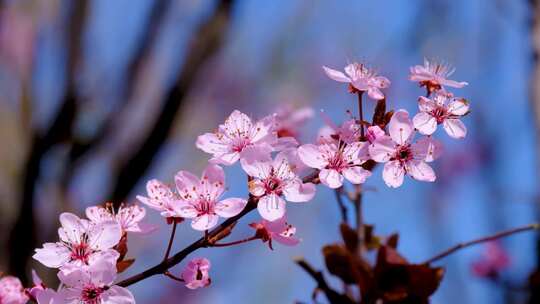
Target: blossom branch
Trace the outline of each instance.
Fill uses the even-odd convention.
[[[343,187],[340,188],[334,190],[334,191],[336,198],[336,200],[340,209],[342,220],[342,222],[348,223],[347,209],[343,201],[342,197]]]
[[[363,92],[362,91],[358,91],[357,96],[358,94],[358,108],[359,114],[360,132],[360,140],[364,140],[365,136],[364,129],[363,110],[362,96]]]
[[[225,247],[232,246],[248,242],[259,239],[259,237],[255,236],[253,236],[248,238],[230,242],[224,243],[215,243],[208,246],[212,247]]]
[[[177,226],[177,221],[174,221],[170,237],[167,248],[165,253],[164,260],[167,260],[169,256],[172,246],[172,245],[174,241],[175,234]]]
[[[515,234],[527,231],[536,230],[540,230],[540,223],[533,223],[525,226],[514,228],[500,232],[494,234],[489,236],[461,243],[449,248],[429,259],[422,264],[429,264],[439,260],[446,257],[451,254],[461,249],[482,243],[492,241]]]
[[[211,246],[208,242],[208,239],[211,239],[225,230],[230,228],[233,225],[241,218],[252,211],[256,209],[258,200],[258,198],[251,196],[245,208],[238,214],[226,220],[220,225],[208,232],[208,235],[200,238],[182,250],[178,252],[171,257],[152,267],[140,273],[126,279],[116,284],[122,287],[126,287],[152,276],[166,272],[170,268],[178,264],[186,258],[190,254],[198,249]],[[318,183],[318,177],[319,171],[317,170],[302,179],[304,183],[310,182]]]
[[[167,271],[163,273],[165,274],[164,275],[176,281],[181,282],[185,282],[184,279],[181,278],[173,275],[173,274],[168,271]]]

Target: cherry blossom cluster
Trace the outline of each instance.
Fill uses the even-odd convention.
[[[210,155],[207,165],[200,176],[181,169],[175,176],[172,184],[153,179],[146,183],[146,195],[136,196],[139,202],[160,213],[168,224],[173,225],[171,239],[163,261],[167,261],[177,225],[189,219],[191,228],[202,233],[205,247],[224,247],[259,239],[273,249],[272,241],[291,246],[301,242],[295,235],[297,229],[286,220],[289,203],[303,203],[311,201],[316,193],[316,183],[337,190],[347,182],[356,185],[365,183],[372,175],[369,163],[384,163],[382,178],[389,187],[401,187],[405,174],[416,180],[432,182],[437,178],[429,163],[440,157],[442,145],[433,137],[439,124],[451,138],[465,138],[466,129],[460,118],[470,112],[467,101],[448,92],[446,87],[461,88],[467,84],[447,79],[454,71],[446,65],[425,60],[424,65],[411,68],[410,79],[425,87],[427,94],[418,98],[419,112],[411,118],[406,110],[382,113],[386,118],[374,124],[363,120],[362,113],[362,97],[364,93],[378,103],[384,103],[386,98],[384,90],[390,86],[390,81],[362,63],[353,63],[345,66],[345,73],[325,67],[324,71],[331,79],[348,84],[349,92],[357,94],[360,102],[360,115],[347,120],[338,127],[328,120],[313,143],[300,144],[301,128],[306,120],[313,116],[313,110],[306,108],[295,110],[289,107],[281,108],[275,113],[257,120],[235,109],[214,131],[200,135],[195,142],[197,148]],[[37,248],[33,258],[47,267],[57,269],[61,286],[55,289],[47,287],[35,274],[34,286],[25,289],[15,277],[4,277],[0,282],[0,303],[24,303],[29,300],[45,303],[136,303],[128,289],[115,284],[117,274],[134,262],[126,258],[128,234],[148,234],[157,228],[142,222],[147,211],[139,205],[124,205],[117,209],[107,205],[87,208],[85,219],[70,213],[62,213],[60,217],[59,240]],[[217,227],[221,218],[238,218],[256,208],[262,220],[249,224],[255,231],[252,237],[227,243],[219,242],[231,232],[209,239],[209,231]],[[194,289],[209,286],[211,261],[199,257],[188,261],[180,275],[176,276],[167,270],[163,274],[184,284],[187,288]],[[247,176],[248,198],[231,197],[227,195],[225,168],[238,164]],[[310,172],[314,177],[306,180]],[[415,140],[417,132],[421,137]]]

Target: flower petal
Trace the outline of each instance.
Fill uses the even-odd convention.
[[[354,184],[359,184],[364,183],[369,176],[371,176],[371,172],[367,170],[366,170],[359,166],[353,166],[343,170],[342,174],[347,180]]]
[[[275,194],[269,194],[259,199],[258,206],[258,210],[261,216],[265,219],[269,221],[273,221],[283,217],[286,211],[286,202],[279,196]]]
[[[351,82],[351,79],[348,77],[342,72],[323,66],[323,69],[327,76],[332,79],[339,82],[343,82],[347,83]]]
[[[436,178],[436,176],[432,168],[426,163],[424,161],[412,160],[407,163],[406,168],[408,174],[415,179],[421,181],[433,182]]]
[[[461,139],[465,137],[467,133],[467,130],[464,124],[458,119],[447,119],[443,122],[443,126],[446,132],[450,137],[458,139]]]
[[[198,216],[192,219],[191,225],[193,229],[200,231],[202,231],[210,229],[217,225],[219,218],[219,216],[215,215],[203,214],[205,215]]]
[[[199,195],[198,190],[200,186],[200,182],[199,178],[190,172],[181,170],[175,176],[175,182],[178,193],[183,200],[191,201],[196,199]]]
[[[121,287],[114,285],[116,286],[112,286],[102,295],[104,303],[111,304],[136,304],[135,299],[132,293],[126,288]]]
[[[469,106],[468,101],[462,98],[454,98],[448,105],[447,110],[448,108],[448,112],[454,115],[460,116],[464,115],[469,112]]]
[[[437,127],[437,122],[436,118],[429,114],[425,112],[418,112],[413,118],[413,124],[416,129],[422,134],[426,135],[430,135],[434,133]]]
[[[383,179],[387,186],[394,188],[396,188],[402,185],[404,177],[405,171],[403,167],[401,165],[399,161],[391,161],[386,163],[383,169]]]
[[[285,188],[284,187],[283,193],[287,201],[294,202],[306,202],[312,200],[316,192],[316,188],[314,184],[310,183],[302,183],[300,179],[289,182]]]
[[[222,141],[218,135],[214,133],[205,133],[205,134],[198,136],[196,143],[196,147],[207,153],[214,154],[225,154],[228,150],[228,145]]]
[[[401,145],[407,144],[414,133],[414,128],[409,116],[408,112],[404,110],[399,110],[394,113],[389,123],[389,134],[393,141]]]
[[[304,164],[312,168],[321,169],[325,167],[328,163],[321,152],[318,146],[311,144],[307,144],[299,147],[298,150],[298,155]]]
[[[394,153],[396,149],[396,145],[389,136],[381,136],[374,141],[372,145],[369,146],[369,153],[372,159],[377,162],[387,162],[391,158]]]
[[[70,252],[68,248],[63,245],[59,243],[44,243],[42,248],[35,249],[35,253],[33,256],[33,258],[48,267],[54,268],[58,268],[62,266],[69,261],[70,257]]]
[[[343,177],[340,173],[335,170],[331,169],[322,169],[319,174],[319,177],[322,183],[327,186],[333,189],[335,189],[341,187],[343,183]]]
[[[234,216],[240,213],[245,207],[247,203],[247,200],[240,198],[228,198],[223,200],[216,203],[215,206],[215,211],[219,216],[227,218]]]

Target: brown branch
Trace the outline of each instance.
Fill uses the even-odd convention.
[[[341,304],[352,304],[355,302],[351,298],[344,294],[340,294],[330,287],[323,276],[322,272],[316,270],[306,261],[302,258],[298,258],[294,261],[314,279],[317,284],[317,288],[321,290],[325,294],[327,298],[330,303]]]
[[[33,136],[28,156],[22,176],[20,205],[19,214],[12,229],[9,240],[10,264],[10,273],[19,277],[25,285],[28,281],[26,274],[28,260],[37,242],[34,212],[34,197],[36,184],[39,178],[41,161],[50,148],[59,143],[68,139],[71,135],[72,126],[75,118],[77,99],[75,90],[74,77],[80,54],[80,39],[84,24],[88,5],[88,1],[74,1],[70,18],[69,31],[66,40],[68,51],[66,67],[66,91],[57,114],[49,128],[43,135],[36,132]]]
[[[241,244],[256,240],[261,238],[257,236],[253,236],[251,237],[235,241],[223,243],[217,243],[209,244],[210,247],[227,247]]]
[[[337,203],[341,213],[342,222],[347,223],[348,223],[347,209],[343,201],[342,197],[343,187],[339,188],[334,190],[334,191]]]
[[[135,185],[144,174],[150,165],[157,152],[166,140],[176,117],[186,97],[191,91],[202,67],[207,60],[217,53],[222,45],[228,26],[231,12],[232,0],[222,0],[212,14],[198,29],[193,35],[194,39],[188,52],[181,70],[175,83],[168,93],[163,107],[154,125],[138,149],[120,168],[110,197],[115,204],[120,204],[127,196]]]
[[[429,264],[441,259],[461,249],[482,243],[492,241],[515,234],[527,231],[538,230],[540,229],[540,223],[533,223],[525,226],[514,228],[500,232],[494,234],[489,236],[461,243],[451,247],[445,250],[431,258],[422,263],[424,264]]]
[[[247,214],[256,209],[257,205],[258,199],[254,197],[250,197],[246,206],[239,214],[226,220],[220,225],[208,232],[208,234],[194,242],[190,245],[166,260],[142,272],[115,284],[124,287],[134,284],[149,277],[159,274],[165,273],[170,268],[178,264],[190,254],[198,249],[211,246],[208,242],[208,239],[211,239],[233,225],[235,225],[238,220]],[[314,171],[313,173],[303,178],[303,182],[317,182],[318,178],[318,171]]]
[[[178,222],[176,221],[174,221],[172,225],[173,225],[170,237],[166,251],[164,256],[164,260],[167,260],[169,256],[174,240],[175,235]]]

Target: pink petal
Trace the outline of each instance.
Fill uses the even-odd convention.
[[[198,190],[200,186],[200,181],[198,177],[191,173],[187,171],[179,171],[175,176],[175,182],[178,193],[182,199],[190,201],[198,197]]]
[[[433,182],[436,178],[436,176],[432,168],[426,163],[423,161],[413,160],[408,162],[406,167],[407,171],[408,174],[415,179],[421,181]]]
[[[79,217],[71,213],[63,212],[65,213],[60,214],[59,219],[62,227],[59,229],[59,233],[61,240],[70,243],[78,241],[80,236],[86,229]]]
[[[407,111],[403,110],[399,110],[395,113],[394,113],[389,123],[389,134],[394,142],[399,143],[397,144],[403,145],[409,142],[410,138],[414,135],[414,128],[410,119],[409,120],[409,115]]]
[[[312,200],[316,192],[316,188],[314,184],[310,183],[303,183],[299,180],[288,183],[284,190],[284,195],[287,201],[294,202],[306,202]]]
[[[295,246],[300,243],[300,240],[298,238],[294,237],[289,237],[283,236],[279,234],[276,234],[272,236],[272,239],[286,246]]]
[[[229,153],[222,154],[214,157],[209,161],[212,163],[219,164],[229,166],[237,162],[240,158],[240,153],[238,152],[231,152]]]
[[[258,210],[261,216],[265,219],[269,221],[273,221],[283,217],[285,215],[286,207],[285,208],[286,203],[281,197],[275,194],[270,194],[263,197],[259,199],[258,206]]]
[[[467,133],[467,130],[464,124],[458,119],[447,119],[443,122],[443,126],[446,132],[450,137],[458,139],[461,139],[465,137]]]
[[[363,163],[370,158],[369,155],[369,146],[368,142],[352,142],[345,147],[343,151],[343,157],[349,164],[353,164],[358,165]]]
[[[196,143],[196,147],[207,153],[214,154],[222,154],[228,152],[228,146],[214,133],[205,133],[205,134],[198,136]]]
[[[332,79],[339,82],[344,82],[346,83],[351,82],[351,79],[348,77],[343,73],[339,71],[323,66],[323,69],[327,76]]]
[[[241,212],[245,207],[247,203],[248,202],[244,199],[238,198],[227,198],[227,199],[217,202],[215,206],[215,213],[222,217],[227,218],[235,216]]]
[[[93,225],[88,232],[89,243],[92,248],[96,250],[103,250],[111,248],[118,244],[122,235],[122,230],[120,226],[117,221],[105,221],[98,224]]]
[[[449,104],[447,108],[450,113],[454,115],[460,116],[465,115],[468,111],[469,113],[469,105],[468,103],[465,99],[461,98],[454,98]]]
[[[228,134],[232,133],[237,134],[250,134],[252,126],[251,118],[247,115],[235,109],[226,120],[220,131]]]
[[[423,160],[427,162],[431,162],[440,157],[443,151],[443,147],[442,143],[429,136],[425,136],[420,139],[415,143],[411,146],[414,156],[415,154],[415,159]]]
[[[328,163],[320,151],[317,145],[310,144],[299,146],[298,151],[298,155],[303,162],[308,166],[312,168],[321,169],[325,167]]]
[[[201,185],[199,193],[204,195],[211,200],[215,200],[220,197],[225,189],[225,175],[224,171],[219,165],[209,164],[203,172],[202,177],[200,181]]]
[[[250,181],[248,185],[249,191],[253,196],[259,197],[265,194],[266,192],[266,188],[264,184],[261,180],[257,179]]]
[[[402,185],[404,177],[405,171],[399,162],[400,161],[391,161],[386,163],[383,169],[383,179],[387,186],[394,188],[396,188]]]
[[[199,213],[197,209],[194,207],[194,203],[187,201],[182,201],[180,200],[175,202],[172,206],[177,216],[185,218],[193,218],[197,217],[198,213]]]
[[[452,80],[445,79],[441,79],[440,82],[441,85],[457,88],[462,88],[469,84],[466,82],[459,82]]]
[[[241,162],[242,169],[250,176],[261,179],[263,179],[269,176],[270,176],[272,169],[271,160],[265,161],[264,162],[260,161],[256,161],[250,162],[246,160],[242,159]]]
[[[331,169],[322,169],[319,174],[319,177],[322,183],[327,186],[333,189],[335,189],[341,187],[343,183],[343,177],[340,173],[335,170]]]
[[[250,138],[252,143],[265,142],[271,141],[272,142],[277,139],[277,134],[275,134],[274,130],[276,122],[275,121],[275,117],[272,115],[270,115],[265,117],[260,120],[251,128],[250,133]]]
[[[366,170],[361,167],[357,166],[353,166],[343,170],[342,174],[347,180],[354,184],[359,184],[364,183],[369,176],[371,176],[371,172]]]
[[[45,243],[42,248],[35,249],[35,253],[33,256],[33,258],[48,267],[54,268],[58,268],[62,266],[69,261],[71,253],[66,247],[57,243]]]
[[[395,153],[396,145],[389,136],[382,136],[373,142],[373,144],[369,146],[369,153],[372,159],[377,162],[387,162],[392,156]]]
[[[418,103],[420,111],[425,112],[430,112],[436,108],[436,103],[435,105],[434,101],[429,98],[423,97],[425,96],[420,96],[418,100]]]
[[[422,134],[426,135],[430,135],[434,133],[437,127],[437,122],[436,118],[429,114],[425,112],[419,112],[414,116],[413,121],[414,127]]]
[[[134,297],[131,292],[127,289],[119,286],[112,286],[102,295],[104,303],[117,304],[134,304],[136,303]]]
[[[198,216],[192,219],[191,225],[193,229],[200,231],[208,230],[212,228],[217,225],[219,218],[219,216],[215,215],[203,214],[205,215]]]
[[[379,100],[384,99],[384,95],[379,88],[370,86],[368,89],[368,93],[369,97],[375,100]]]
[[[372,78],[372,83],[377,87],[383,89],[389,87],[391,82],[385,77],[381,76],[377,76]]]

